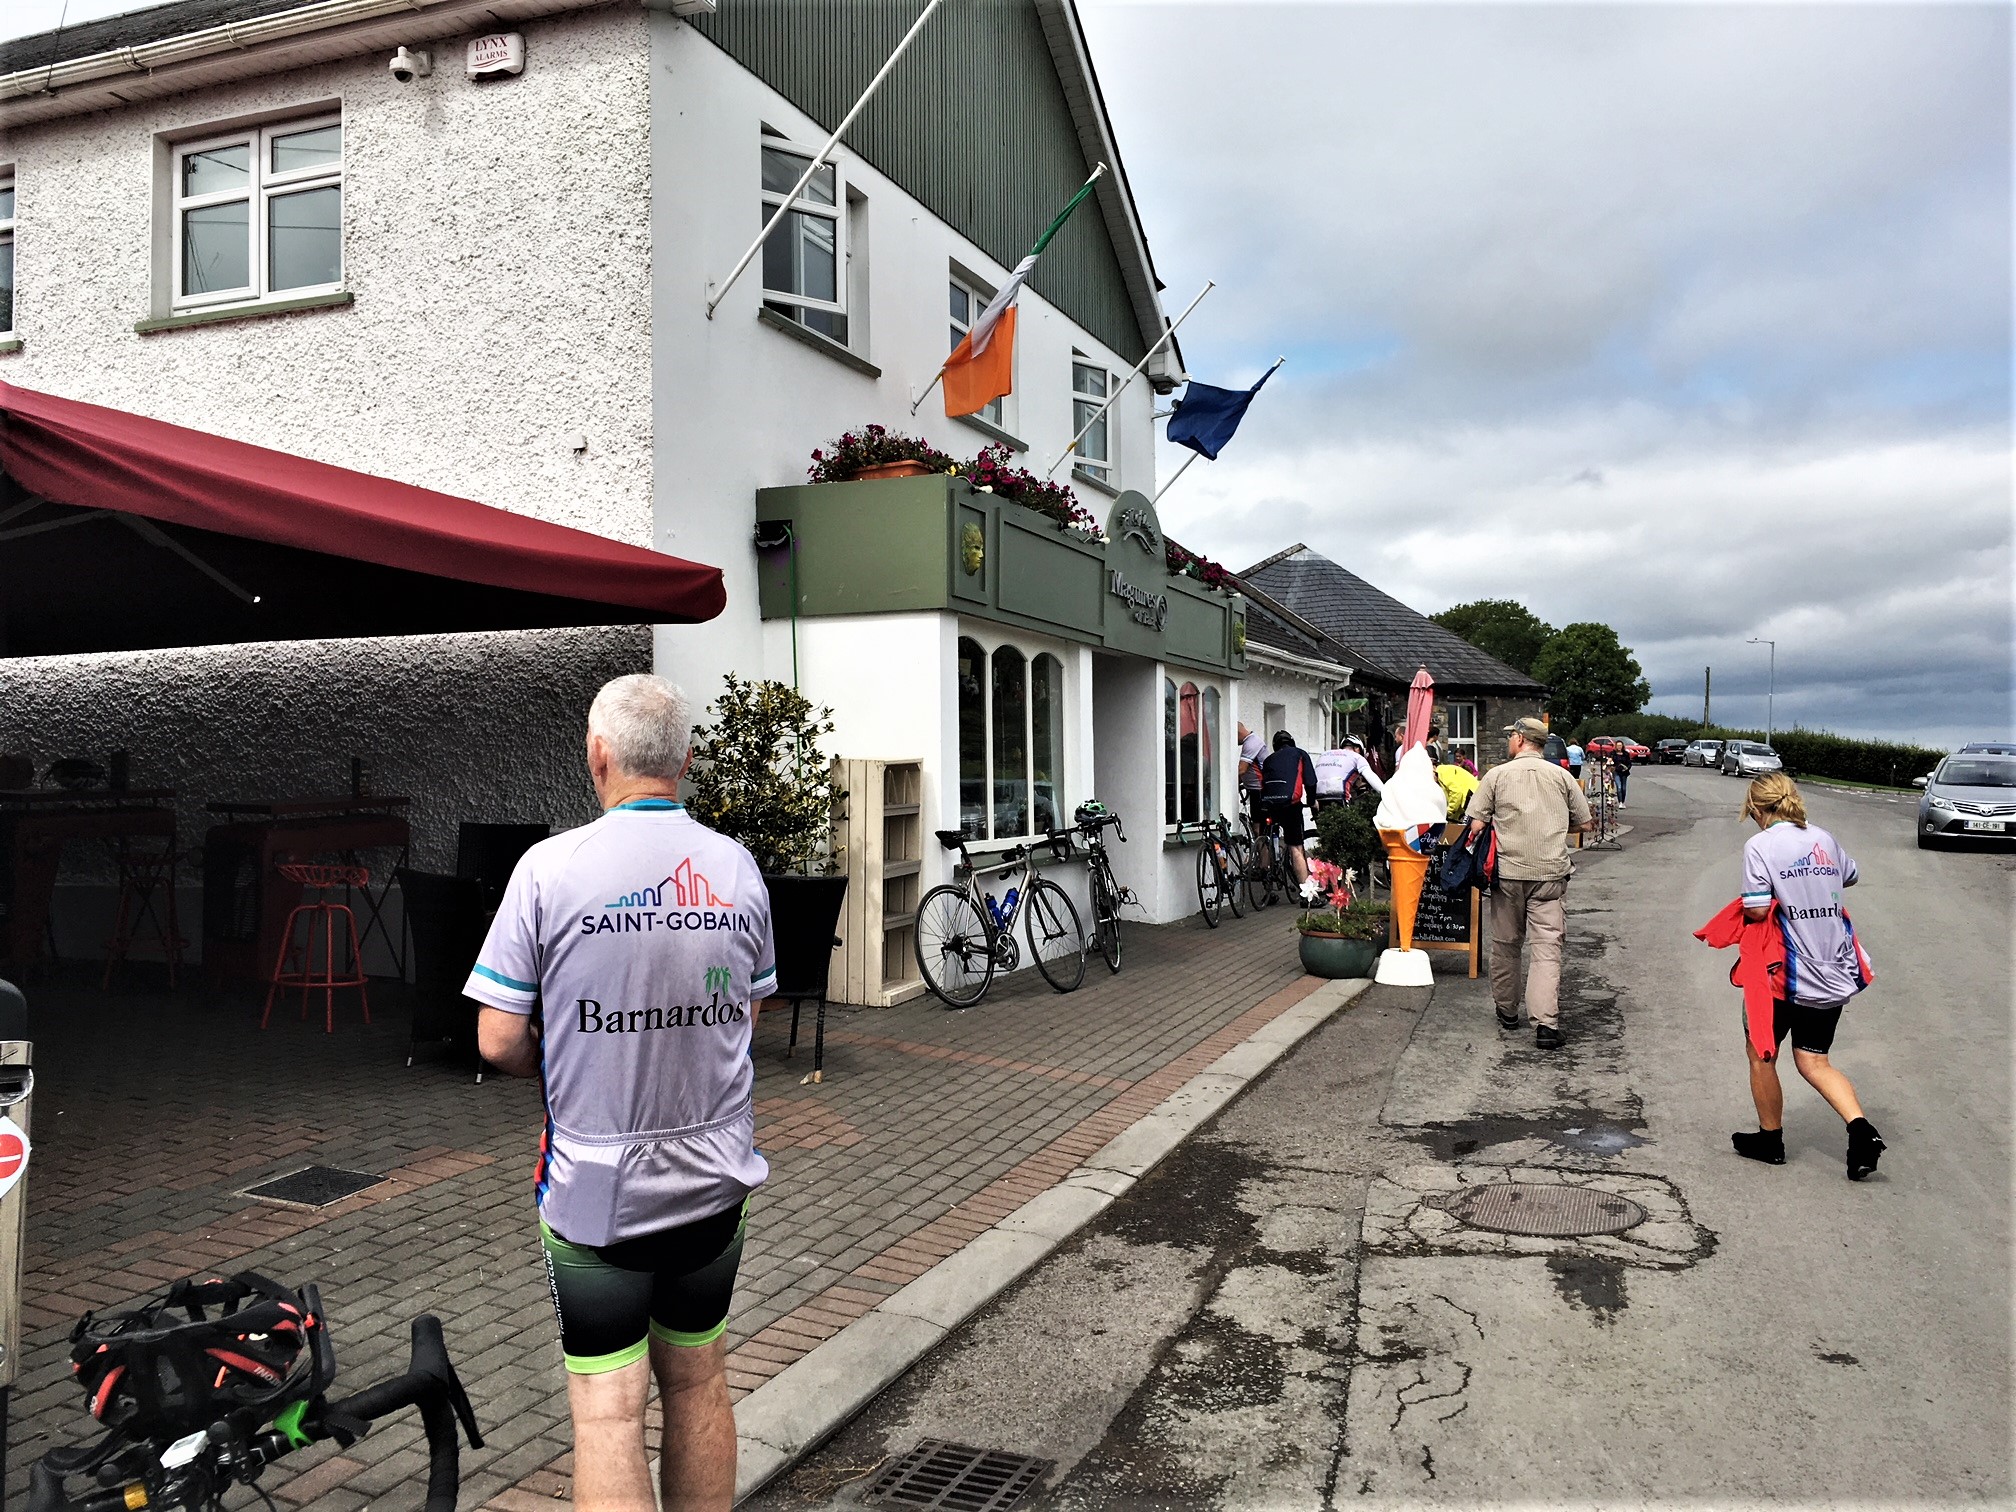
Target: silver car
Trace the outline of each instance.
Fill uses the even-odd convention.
[[[1919,806],[1917,840],[1920,849],[1932,848],[1946,837],[2005,839],[2016,835],[2016,756],[1967,751],[1944,758],[1929,778],[1917,779],[1925,787]]]
[[[1684,766],[1714,767],[1720,764],[1724,742],[1717,739],[1698,739],[1689,744],[1682,754],[1682,762]]]
[[[1733,740],[1728,742],[1723,752],[1721,768],[1724,775],[1753,778],[1768,772],[1781,771],[1783,764],[1777,753],[1767,744],[1744,740]]]

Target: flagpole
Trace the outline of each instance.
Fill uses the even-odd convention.
[[[716,309],[821,167],[825,164],[846,131],[882,84],[943,0],[928,0],[923,10],[890,56],[808,166],[804,173],[723,282],[707,301],[705,309],[706,317],[711,320]]]
[[[1190,455],[1177,471],[1158,491],[1151,501],[1151,505],[1159,503],[1160,498],[1166,494],[1203,453],[1193,450]],[[1283,354],[1268,370],[1258,383],[1263,383],[1287,361]]]
[[[1096,182],[1109,171],[1107,165],[1102,161],[1096,164],[1085,182],[1039,237],[1031,250],[1010,274],[1003,286],[1004,293],[1012,287],[1019,295],[1019,279],[1040,255],[1068,217]],[[909,412],[914,416],[923,402],[942,379],[949,363],[943,363],[931,383],[913,402]],[[979,329],[985,314],[985,309],[975,315],[968,333],[969,341],[973,331]]]
[[[1177,319],[1168,326],[1135,366],[1109,396],[1046,471],[1045,478],[1053,476],[1058,467],[1075,451],[1079,443],[1106,413],[1131,382],[1145,367],[1162,345],[1168,340],[1215,286],[1215,280],[1207,280],[1206,285]]]

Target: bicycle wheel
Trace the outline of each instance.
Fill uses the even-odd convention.
[[[1255,912],[1265,909],[1273,901],[1270,868],[1271,848],[1266,834],[1262,833],[1253,843],[1243,877],[1248,902]]]
[[[1047,982],[1058,992],[1069,992],[1078,988],[1085,974],[1085,936],[1074,906],[1060,886],[1043,878],[1032,881],[1023,904],[1026,917],[1025,926],[1032,957]]]
[[[1197,850],[1197,888],[1202,915],[1208,927],[1217,928],[1224,904],[1224,897],[1227,887],[1223,868],[1218,856],[1216,838],[1208,836]]]
[[[1095,865],[1091,873],[1093,894],[1094,940],[1111,973],[1117,973],[1121,966],[1122,943],[1120,930],[1118,889],[1104,863]]]
[[[943,884],[927,893],[919,906],[915,926],[915,954],[923,979],[931,991],[953,1008],[975,1004],[989,987],[994,969],[993,938],[980,911],[964,889]]]
[[[1252,864],[1250,848],[1242,837],[1234,831],[1223,843],[1229,883],[1228,902],[1235,917],[1242,917],[1245,911],[1246,886],[1245,877]]]

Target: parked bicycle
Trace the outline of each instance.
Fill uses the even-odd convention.
[[[324,1398],[337,1373],[333,1343],[317,1288],[307,1284],[299,1293],[249,1271],[225,1280],[184,1278],[138,1309],[101,1316],[87,1312],[72,1332],[71,1360],[91,1414],[108,1433],[95,1444],[52,1449],[32,1468],[27,1499],[28,1512],[110,1512],[172,1508],[219,1512],[225,1492],[244,1484],[273,1504],[256,1482],[268,1464],[325,1439],[347,1448],[370,1431],[373,1421],[413,1406],[421,1412],[429,1455],[426,1512],[454,1512],[459,1486],[458,1418],[472,1448],[483,1447],[472,1409],[446,1352],[440,1322],[429,1314],[412,1321],[409,1372],[333,1402]],[[98,1488],[70,1498],[63,1483],[80,1474],[91,1476]]]
[[[1295,890],[1288,864],[1284,834],[1277,821],[1263,817],[1257,821],[1248,820],[1250,851],[1242,874],[1248,903],[1257,911],[1291,895]]]
[[[1209,927],[1216,928],[1225,909],[1229,907],[1235,918],[1243,915],[1242,897],[1247,856],[1247,845],[1243,836],[1222,814],[1212,821],[1188,821],[1178,825],[1177,837],[1180,843],[1193,830],[1200,838],[1197,855],[1197,888],[1203,917]]]
[[[1075,831],[1083,840],[1087,850],[1092,919],[1092,942],[1114,974],[1120,969],[1122,952],[1119,908],[1137,901],[1134,893],[1116,881],[1102,834],[1107,827],[1112,827],[1123,844],[1126,840],[1120,817],[1095,799],[1080,805],[1074,814]]]
[[[926,986],[950,1006],[967,1008],[984,996],[996,971],[1011,972],[1020,964],[1020,952],[1012,930],[1021,917],[1032,958],[1046,981],[1058,992],[1071,992],[1081,984],[1085,970],[1086,940],[1074,905],[1060,885],[1038,876],[1033,848],[1017,845],[986,866],[976,867],[967,849],[967,838],[961,830],[935,831],[941,845],[959,855],[955,876],[964,880],[934,888],[921,901],[916,918],[914,951]],[[999,901],[980,886],[983,871],[1003,880],[1019,873],[1019,879]],[[1069,832],[1050,832],[1048,840],[1054,859],[1067,861],[1072,853]]]

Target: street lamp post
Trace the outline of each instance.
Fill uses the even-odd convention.
[[[1746,643],[1753,644],[1766,644],[1770,649],[1769,690],[1767,694],[1767,744],[1772,744],[1775,736],[1775,639],[1752,637]]]

